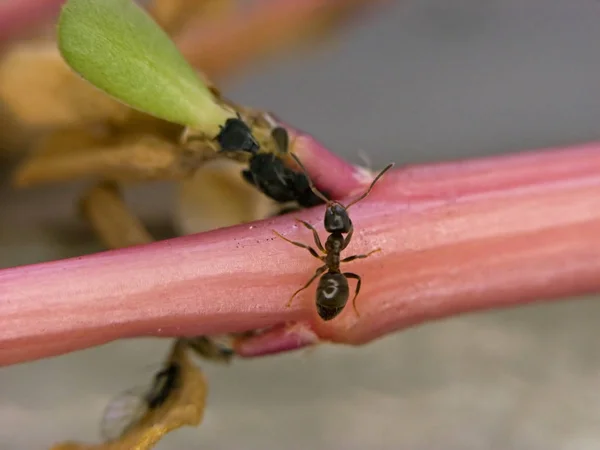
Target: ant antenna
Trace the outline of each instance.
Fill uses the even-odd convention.
[[[306,176],[310,188],[314,194],[323,200],[328,204],[331,204],[331,200],[330,200],[316,188],[313,182],[306,169],[299,159],[294,153],[290,153],[292,157],[298,164],[299,165]]]
[[[345,207],[346,211],[352,205],[357,203],[366,197],[370,192],[378,180],[382,177],[384,173],[394,166],[394,163],[391,163],[382,170],[375,178],[372,182],[368,189],[360,196],[354,200],[346,206]]]

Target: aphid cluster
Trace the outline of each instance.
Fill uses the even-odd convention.
[[[248,169],[242,170],[242,177],[249,183],[255,186],[267,196],[280,203],[297,202],[300,207],[311,207],[323,203],[322,198],[316,195],[310,188],[310,184],[305,173],[295,171],[287,166],[282,158],[289,154],[289,135],[285,128],[277,126],[270,131],[278,153],[262,151],[257,141],[253,136],[250,127],[239,117],[228,119],[215,139],[219,143],[222,152],[243,151],[251,154]]]

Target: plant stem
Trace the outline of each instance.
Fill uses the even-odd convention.
[[[60,6],[65,0],[3,0],[0,4],[0,42],[14,38],[37,26],[46,22],[49,18],[58,13]]]
[[[273,236],[272,228],[293,240],[311,243],[311,234],[292,220],[297,216],[313,224],[322,232],[323,207],[316,207],[296,214],[130,248],[70,259],[0,270],[0,364],[5,365],[64,353],[127,337],[215,334],[267,327],[290,322],[306,323],[320,339],[350,344],[361,344],[408,326],[455,314],[600,292],[600,144],[590,144],[559,150],[543,150],[501,157],[396,169],[385,176],[365,200],[350,209],[356,232],[346,256],[380,247],[384,250],[367,259],[348,263],[347,268],[363,277],[363,285],[357,304],[362,317],[357,318],[350,306],[331,323],[320,322],[314,308],[314,286],[300,294],[291,308],[284,307],[289,296],[309,278],[320,263],[307,252]],[[342,186],[354,194],[360,185],[355,169],[328,153],[314,141],[306,138],[295,148],[322,190]],[[278,345],[267,337],[241,346],[241,354],[270,353]],[[334,168],[329,164],[319,166],[315,162],[329,157],[339,165]]]

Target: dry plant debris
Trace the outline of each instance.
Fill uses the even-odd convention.
[[[206,381],[201,371],[190,359],[186,345],[179,341],[175,346],[167,362],[174,362],[180,365],[181,384],[167,399],[161,406],[146,413],[139,422],[133,425],[119,439],[99,444],[88,444],[72,442],[67,442],[55,445],[51,450],[145,450],[153,448],[163,436],[174,430],[184,426],[198,426],[203,418],[207,393],[207,386]]]

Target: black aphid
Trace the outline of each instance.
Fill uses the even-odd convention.
[[[296,202],[302,207],[312,207],[323,203],[322,198],[318,196],[311,190],[309,181],[305,173],[295,171],[287,166],[281,157],[274,153],[260,152],[252,156],[249,163],[249,168],[243,171],[242,175],[245,180],[254,185],[267,196],[280,203]],[[276,127],[270,132],[282,157],[289,153],[289,136],[286,129],[282,127]]]
[[[241,115],[237,112],[237,118],[231,118],[227,119],[224,125],[220,127],[220,132],[215,138],[221,147],[221,151],[245,151],[254,154],[258,151],[260,147],[249,126],[242,120]]]

